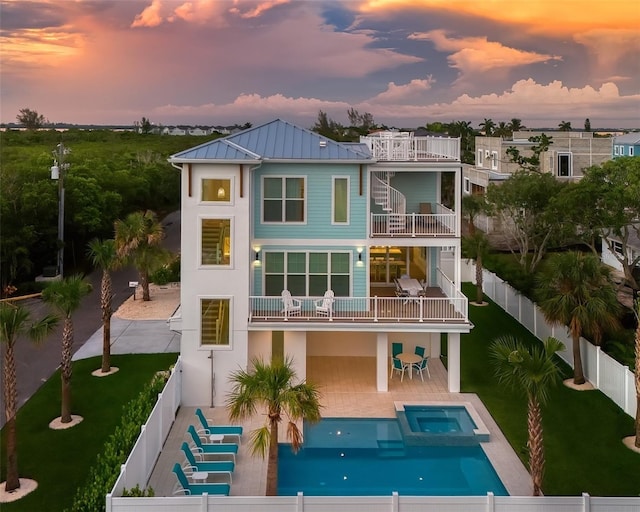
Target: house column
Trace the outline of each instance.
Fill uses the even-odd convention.
[[[292,364],[297,376],[300,381],[306,380],[306,355],[307,351],[306,344],[306,331],[284,331],[284,350],[285,358],[290,358],[293,362]]]
[[[447,338],[447,343],[448,351],[447,349],[448,369],[448,388],[449,392],[460,393],[460,333],[448,333]]]
[[[385,332],[378,332],[376,342],[376,377],[377,391],[382,392],[388,392],[388,362],[389,358],[388,339],[388,334]]]

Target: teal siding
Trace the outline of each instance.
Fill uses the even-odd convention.
[[[435,203],[439,202],[437,195],[437,183],[438,173],[406,173],[398,172],[391,180],[391,186],[395,188],[405,195],[406,201],[406,213],[419,213],[420,209],[420,203],[432,203],[434,213],[435,211]]]
[[[254,220],[254,238],[315,239],[354,239],[366,237],[366,209],[367,201],[366,194],[366,166],[363,170],[363,193],[359,196],[359,165],[288,164],[264,164],[253,174]],[[262,224],[262,176],[306,176],[306,224]],[[332,206],[333,176],[349,176],[350,223],[346,225],[332,225]]]
[[[261,247],[261,259],[260,264],[253,264],[254,281],[252,295],[262,296],[264,292],[264,279],[263,265],[265,252],[318,252],[351,251],[350,263],[351,267],[351,296],[356,297],[362,297],[366,296],[367,284],[367,280],[365,260],[366,255],[363,251],[363,264],[358,266],[358,257],[357,248],[352,246],[339,246],[333,245],[324,247],[294,246],[286,246],[275,245]]]

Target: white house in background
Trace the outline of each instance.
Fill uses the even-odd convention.
[[[601,255],[602,262],[613,268],[618,273],[620,280],[624,275],[624,271],[622,261],[625,260],[633,270],[634,275],[636,280],[640,281],[640,224],[633,224],[626,227],[621,236],[612,235],[602,240],[601,245],[602,250]],[[623,244],[623,236],[626,237],[626,244]]]
[[[448,386],[451,393],[460,391],[460,335],[470,331],[466,298],[460,291],[461,166],[459,138],[415,137],[411,133],[383,132],[363,138],[359,143],[339,143],[279,119],[172,155],[169,160],[181,173],[181,307],[170,321],[172,329],[181,330],[183,405],[223,404],[229,390],[228,373],[249,366],[252,359],[282,352],[293,359],[299,377],[306,378],[307,356],[367,356],[376,358],[376,372],[370,376],[380,393],[388,390],[391,342],[404,341],[406,351],[422,344],[432,358],[439,358],[442,334],[448,345]],[[395,296],[396,279],[406,274],[425,285],[415,297]],[[290,309],[281,295],[286,289],[291,294]],[[322,301],[327,291],[333,291],[333,300]]]
[[[551,138],[552,143],[547,151],[540,155],[540,171],[551,173],[559,179],[566,180],[574,180],[582,178],[584,169],[595,165],[599,165],[612,158],[613,139],[609,137],[594,137],[592,132],[556,131],[522,131],[514,133],[512,139],[504,139],[500,137],[475,137],[475,165],[464,165],[464,194],[484,194],[490,183],[504,181],[521,167],[512,161],[506,151],[512,146],[519,150],[521,156],[528,157],[532,155],[531,148],[534,144],[529,138],[545,134]]]

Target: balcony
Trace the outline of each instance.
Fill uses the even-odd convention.
[[[380,161],[460,161],[460,139],[444,137],[414,137],[412,133],[406,132],[390,132],[386,131],[360,137],[360,142],[367,145],[373,157]]]
[[[283,310],[283,302],[280,297],[266,296],[250,296],[249,324],[274,323],[286,322],[290,323],[325,323],[357,325],[368,324],[443,324],[450,323],[455,324],[468,323],[467,310],[467,298],[457,290],[452,297],[417,297],[413,298],[403,297],[336,297],[332,310],[325,314],[316,311],[315,304],[319,297],[296,297],[301,303],[300,310],[290,314]]]
[[[372,213],[370,221],[370,237],[449,237],[456,236],[456,214],[451,210],[442,205],[436,204],[436,213],[431,214],[413,213],[402,214],[396,213],[376,214]]]

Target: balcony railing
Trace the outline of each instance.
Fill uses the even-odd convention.
[[[403,237],[456,236],[456,214],[442,205],[437,205],[439,213],[433,214],[420,214],[416,213],[400,214],[389,213],[387,214],[371,214],[370,231],[370,236],[375,237]]]
[[[367,144],[374,158],[383,161],[460,161],[460,139],[444,137],[414,137],[411,133],[403,132],[382,132],[361,137],[360,142]]]
[[[467,323],[467,298],[456,290],[452,297],[336,297],[332,309],[327,313],[316,311],[315,303],[320,297],[296,297],[301,303],[301,309],[290,312],[283,309],[283,302],[280,297],[266,296],[251,296],[249,323],[276,322],[311,322],[358,323]]]

